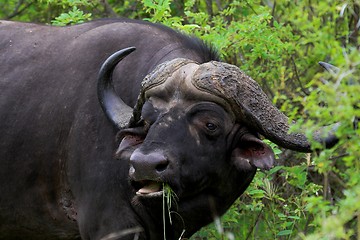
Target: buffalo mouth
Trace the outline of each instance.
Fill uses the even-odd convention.
[[[140,181],[132,181],[132,185],[134,188],[136,192],[136,195],[142,197],[161,197],[163,194],[163,183],[161,182],[150,180],[144,180]]]

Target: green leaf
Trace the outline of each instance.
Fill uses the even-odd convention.
[[[283,236],[290,235],[292,234],[292,230],[284,230],[279,232],[275,235],[279,236]]]

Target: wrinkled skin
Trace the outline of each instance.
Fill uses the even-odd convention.
[[[142,111],[143,122],[122,131],[113,127],[101,110],[96,94],[97,76],[101,65],[109,55],[120,49],[134,45],[138,49],[117,66],[114,72],[115,89],[127,105],[134,106],[138,96],[142,79],[160,63],[180,57],[190,59],[199,63],[217,59],[216,55],[203,45],[166,28],[138,21],[118,20],[102,20],[76,26],[60,28],[2,21],[0,25],[0,74],[0,133],[0,239],[99,239],[110,234],[117,234],[123,239],[133,239],[137,235],[142,239],[163,239],[161,198],[156,194],[135,193],[152,181],[168,183],[179,197],[178,206],[173,208],[179,215],[173,215],[175,224],[166,227],[167,239],[176,239],[185,227],[186,238],[213,219],[213,215],[221,215],[247,186],[255,173],[258,159],[271,166],[272,153],[253,133],[238,121],[219,103],[208,98],[199,99],[195,96],[186,94],[179,98],[173,98],[173,94],[159,95],[150,91]],[[141,161],[154,160],[161,163],[149,167]],[[119,141],[114,140],[117,134]]]

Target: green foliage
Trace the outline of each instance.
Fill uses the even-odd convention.
[[[50,24],[53,23],[56,25],[66,25],[79,23],[93,19],[108,17],[116,17],[120,16],[134,18],[141,18],[145,17],[145,12],[141,10],[140,1],[122,0],[34,0],[2,0],[0,3],[0,19],[27,21]]]
[[[154,22],[162,22],[166,20],[167,18],[171,17],[170,10],[170,0],[144,0],[143,3],[145,10],[145,12],[150,14],[151,16],[151,18],[147,18],[144,20],[148,20]]]
[[[74,6],[72,10],[71,10],[67,13],[63,13],[59,16],[54,19],[56,20],[52,20],[52,24],[58,26],[62,26],[71,25],[79,23],[82,23],[86,21],[91,20],[91,15],[90,13],[84,14],[84,12],[80,10],[75,6]]]
[[[47,3],[55,5],[60,6],[65,9],[69,9],[68,12],[62,13],[57,17],[55,17],[55,19],[51,21],[52,24],[56,26],[63,26],[76,24],[91,20],[91,13],[84,13],[82,10],[78,9],[78,6],[82,7],[91,7],[92,4],[87,0],[46,0]]]
[[[312,142],[314,152],[310,154],[300,154],[281,149],[267,141],[275,151],[278,165],[268,172],[258,172],[253,183],[224,216],[215,220],[214,224],[202,229],[191,239],[360,239],[360,130],[354,127],[354,122],[360,115],[359,32],[360,0],[314,0],[310,1],[270,0],[186,0],[182,1],[166,0],[117,1],[83,0],[45,0],[41,1],[19,0],[5,0],[0,3],[0,18],[68,25],[97,18],[120,16],[145,19],[149,21],[161,23],[184,32],[201,38],[215,46],[225,61],[236,65],[259,82],[272,101],[293,120],[297,122],[291,131],[304,131],[310,139],[314,131],[320,127],[340,122],[340,126],[335,132],[340,141],[333,149],[325,149],[320,143]],[[340,72],[332,75],[323,71],[318,65],[317,61],[327,61],[340,67]]]
[[[308,236],[307,239],[350,239],[357,235],[359,238],[360,226],[360,191],[360,129],[354,129],[354,122],[356,117],[360,116],[360,89],[359,68],[360,58],[357,50],[350,48],[345,50],[345,61],[341,63],[341,71],[337,74],[330,76],[330,74],[316,76],[308,85],[312,90],[304,103],[305,109],[308,113],[308,121],[304,122],[302,126],[297,126],[297,129],[306,127],[308,136],[311,137],[311,133],[321,125],[328,125],[338,122],[342,123],[336,132],[336,136],[340,139],[338,144],[332,149],[323,150],[314,156],[312,160],[317,171],[324,176],[324,187],[330,190],[324,193],[322,197],[310,196],[305,199],[309,213],[314,216],[313,225],[317,227],[317,231]],[[322,149],[324,147],[320,143],[314,142],[313,147]]]

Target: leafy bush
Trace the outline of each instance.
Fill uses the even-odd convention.
[[[58,26],[63,26],[75,24],[82,23],[86,21],[91,19],[91,15],[90,13],[84,14],[84,12],[80,10],[75,6],[74,6],[72,10],[67,13],[63,13],[59,16],[52,20],[52,24]]]

